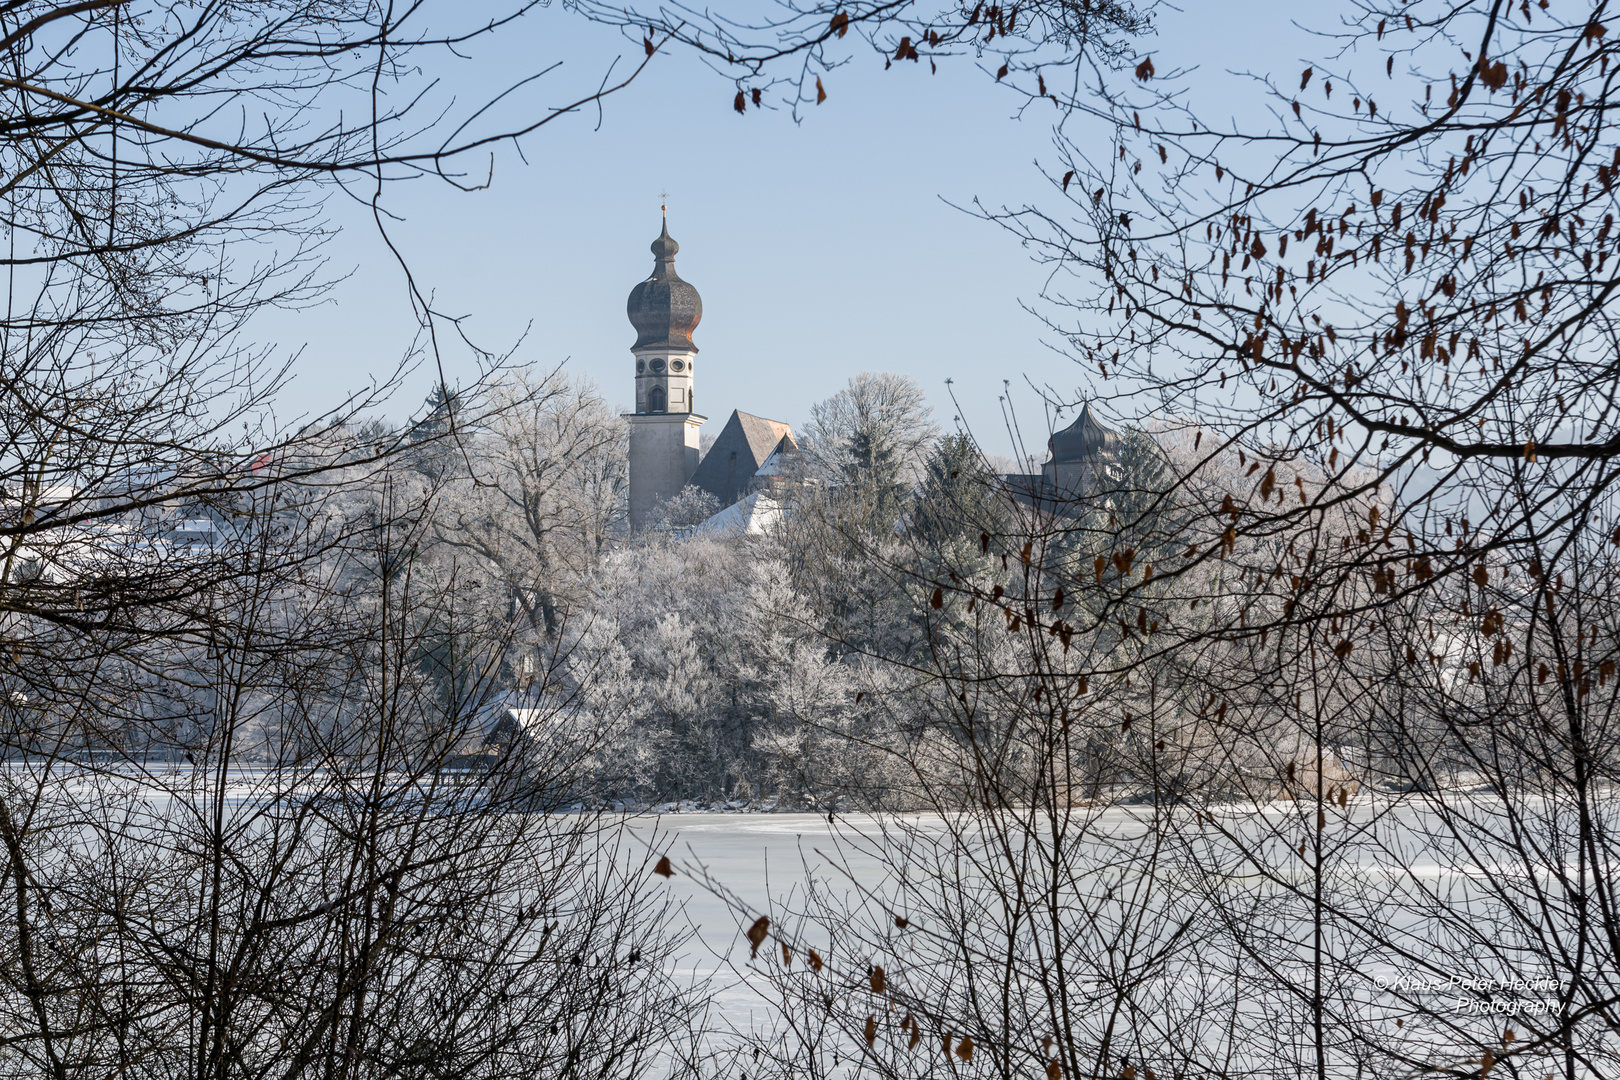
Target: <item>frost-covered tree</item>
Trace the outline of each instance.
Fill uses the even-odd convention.
[[[777,543],[757,537],[699,536],[686,540],[655,534],[639,538],[605,557],[590,581],[590,616],[566,648],[569,676],[582,684],[598,673],[591,694],[601,695],[601,708],[623,718],[610,755],[604,755],[598,774],[606,788],[644,801],[676,798],[766,800],[785,807],[862,802],[880,789],[874,771],[882,755],[861,751],[852,737],[868,738],[876,746],[887,737],[873,725],[871,707],[859,708],[855,699],[871,688],[873,674],[857,659],[845,655],[823,634],[823,619],[800,591]]]
[[[881,529],[898,521],[905,493],[917,482],[923,462],[939,430],[933,422],[923,389],[911,378],[893,373],[862,372],[849,380],[848,385],[828,399],[811,406],[811,419],[804,429],[806,454],[828,479],[843,489],[843,500],[864,519],[865,527]]]
[[[655,515],[659,529],[687,529],[702,524],[722,509],[718,499],[710,493],[693,485],[688,485],[657,508]]]
[[[505,374],[490,390],[485,420],[468,428],[461,467],[437,498],[434,518],[436,543],[467,557],[500,581],[511,613],[522,612],[534,630],[554,638],[578,599],[577,585],[622,527],[627,479],[625,424],[589,381],[555,370],[543,373],[521,368]]]

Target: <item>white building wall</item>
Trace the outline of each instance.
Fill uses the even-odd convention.
[[[655,524],[658,506],[680,492],[697,468],[699,452],[699,430],[706,417],[684,411],[658,414],[639,413],[626,416],[630,423],[629,444],[629,521],[633,531]]]

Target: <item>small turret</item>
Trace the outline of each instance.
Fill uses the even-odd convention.
[[[1083,404],[1079,416],[1067,427],[1052,434],[1048,442],[1050,457],[1042,466],[1041,482],[1045,491],[1064,496],[1092,493],[1112,482],[1118,474],[1118,457],[1124,441],[1121,435],[1098,420],[1087,404]]]

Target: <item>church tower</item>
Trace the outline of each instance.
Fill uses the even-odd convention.
[[[690,337],[701,319],[702,305],[697,289],[677,276],[673,262],[679,246],[667,233],[667,212],[661,234],[650,246],[656,261],[651,276],[634,287],[627,302],[627,315],[638,336],[632,348],[635,366],[636,411],[629,415],[629,522],[633,531],[655,523],[659,504],[676,495],[690,480],[699,462],[699,429],[706,418],[695,413],[693,369],[697,350]]]

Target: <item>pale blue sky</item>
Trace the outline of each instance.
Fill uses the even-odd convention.
[[[955,412],[944,390],[950,377],[970,421],[995,444],[1002,379],[1031,379],[1078,393],[1086,376],[1050,348],[1050,336],[1019,304],[1037,299],[1044,274],[1008,234],[947,205],[980,199],[993,206],[1055,200],[1033,162],[1054,159],[1047,109],[1014,121],[1015,100],[963,57],[930,75],[927,64],[900,63],[888,72],[865,52],[826,79],[829,99],[796,126],[785,112],[732,112],[732,86],[685,54],[658,58],[640,80],[608,101],[599,128],[594,112],[565,119],[526,142],[527,165],[507,149],[497,153],[492,188],[466,195],[426,181],[390,195],[396,237],[441,309],[466,314],[468,331],[484,346],[504,348],[530,327],[517,356],[544,365],[562,362],[594,378],[616,403],[632,394],[626,295],[650,270],[661,190],[669,193],[671,234],[682,244],[676,266],[704,297],[698,399],[715,432],[734,407],[800,425],[813,402],[829,396],[860,370],[902,371],[922,383],[946,426]],[[315,410],[397,360],[412,332],[400,274],[362,213],[333,202],[334,218],[345,230],[329,249],[335,271],[354,271],[321,309],[264,320],[257,333],[303,355],[281,414]],[[517,73],[554,58],[568,61],[541,90],[551,104],[595,79],[612,55],[635,56],[613,32],[581,22],[557,6],[528,21],[498,52],[479,56],[480,70]],[[1260,21],[1231,20],[1226,6],[1197,17],[1166,10],[1154,51],[1179,64],[1176,42],[1197,42],[1205,65],[1236,67],[1256,62],[1231,52],[1270,35],[1289,36],[1276,5],[1255,5]],[[400,416],[418,404],[432,377],[421,371],[391,411]],[[451,352],[450,380],[470,377],[465,359]]]

